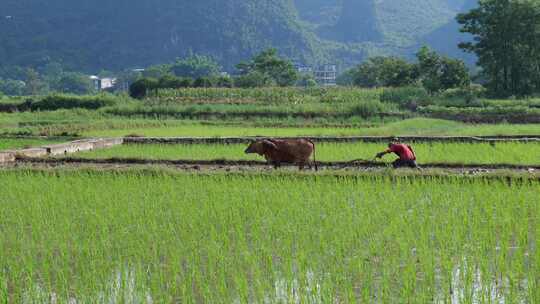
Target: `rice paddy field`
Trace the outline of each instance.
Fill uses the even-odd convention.
[[[185,123],[181,125],[173,124],[148,126],[116,127],[112,126],[95,129],[87,129],[81,132],[85,137],[117,137],[133,134],[151,137],[168,137],[189,136],[212,137],[237,136],[359,136],[364,135],[369,136],[420,135],[430,136],[444,135],[469,136],[524,135],[531,135],[540,134],[540,124],[499,124],[495,125],[483,124],[470,124],[436,119],[417,118],[393,122],[369,124],[343,127],[335,126],[328,126],[315,124],[311,126],[287,127],[286,122],[258,126],[237,124],[222,125],[216,124]]]
[[[0,137],[0,151],[4,150],[13,149],[17,149],[33,147],[49,144],[59,143],[66,140],[56,139],[50,139],[42,138],[44,139],[34,138],[4,138]]]
[[[0,301],[10,303],[101,303],[357,303],[537,303],[540,299],[539,287],[540,255],[538,250],[540,209],[540,187],[537,181],[518,180],[514,181],[449,178],[370,178],[282,175],[214,175],[168,174],[157,172],[65,172],[1,171],[2,189],[0,215],[1,243]]]
[[[528,165],[540,165],[540,143],[518,143],[508,142],[492,144],[486,143],[452,143],[434,142],[412,144],[420,163],[476,164],[505,164]],[[264,158],[254,154],[243,154],[247,145],[239,144],[224,145],[218,144],[199,144],[183,145],[161,144],[126,144],[109,149],[78,153],[72,156],[90,159],[105,159],[112,158],[166,160],[264,160]],[[386,149],[386,145],[382,143],[319,143],[316,147],[316,161],[349,161],[357,159],[372,160],[375,154]],[[393,161],[397,156],[385,156],[386,161]]]
[[[266,117],[250,118],[242,117],[222,119],[182,119],[152,115],[129,117],[123,117],[102,112],[79,109],[50,111],[11,113],[0,113],[0,136],[4,135],[44,136],[117,137],[135,134],[145,136],[203,136],[207,137],[226,136],[251,136],[255,135],[272,136],[341,136],[364,135],[384,136],[399,135],[460,135],[464,136],[497,135],[531,135],[540,134],[540,124],[512,124],[501,122],[497,124],[472,124],[448,120],[419,117],[407,119],[387,118],[371,118],[365,119],[358,117],[334,120],[322,117],[307,119],[288,117]]]
[[[129,164],[129,160],[263,160],[261,156],[244,154],[246,144],[124,144],[113,148],[66,155],[75,159],[72,163],[62,157],[34,161],[26,159],[0,166],[0,303],[76,304],[81,303],[500,303],[540,303],[540,181],[537,168],[540,164],[540,142],[470,143],[441,141],[412,143],[420,164],[478,165],[480,171],[490,165],[521,165],[519,170],[510,166],[484,174],[475,170],[398,170],[344,170],[329,167],[319,171],[275,170],[228,170],[220,167],[209,170],[155,163]],[[537,122],[538,100],[475,100],[471,103],[456,97],[412,96],[419,90],[361,89],[341,88],[329,89],[267,88],[263,89],[195,89],[161,90],[141,101],[108,94],[111,104],[98,109],[12,110],[0,114],[0,150],[27,148],[85,138],[137,136],[159,137],[428,136],[474,136],[529,135],[540,139],[540,126]],[[343,162],[360,159],[369,160],[386,148],[386,143],[317,143],[316,161]],[[429,109],[463,116],[461,121],[434,119]],[[91,166],[94,159],[127,160],[122,162]],[[510,112],[515,114],[510,124],[499,118]],[[390,163],[396,156],[387,155],[383,162]],[[484,123],[463,123],[470,120]]]
[[[0,300],[9,303],[292,303],[427,303],[444,303],[537,302],[540,298],[538,291],[539,256],[537,248],[540,185],[533,181],[499,181],[443,179],[301,177],[288,175],[203,175],[132,172],[56,172],[52,173],[18,171],[0,173],[3,187],[0,213],[1,245]]]

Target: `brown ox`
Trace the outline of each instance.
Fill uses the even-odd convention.
[[[318,170],[315,158],[315,145],[312,141],[305,139],[288,139],[284,140],[272,139],[265,139],[263,140],[258,140],[251,143],[245,151],[246,154],[255,153],[265,157],[268,162],[273,164],[277,168],[283,163],[288,163],[297,164],[300,170],[302,170],[306,164],[311,168],[312,163],[317,171]],[[313,162],[310,162],[310,158],[313,153]]]

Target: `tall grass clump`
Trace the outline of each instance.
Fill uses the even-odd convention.
[[[404,108],[413,109],[421,105],[425,105],[431,103],[432,98],[429,94],[425,89],[421,87],[416,87],[410,86],[408,87],[385,88],[380,96],[380,101],[384,103],[393,103],[398,105]]]
[[[30,108],[33,111],[52,111],[62,109],[72,109],[79,108],[91,110],[95,110],[103,107],[116,105],[117,101],[117,97],[110,95],[82,96],[63,94],[55,94],[44,97],[40,100],[31,103]]]

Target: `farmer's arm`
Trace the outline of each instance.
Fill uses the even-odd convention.
[[[385,155],[394,152],[390,150],[392,149],[388,149],[384,151],[376,154],[376,158],[381,158]]]

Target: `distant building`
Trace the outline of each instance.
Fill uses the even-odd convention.
[[[116,83],[117,78],[102,78],[101,81],[101,90],[106,90],[114,87]]]
[[[314,71],[314,75],[315,79],[319,85],[324,86],[336,86],[337,72],[337,66],[333,64],[327,64],[325,65],[320,66]]]
[[[313,72],[313,68],[309,66],[304,65],[299,63],[295,63],[294,65],[297,71],[298,72],[302,74],[312,74]]]
[[[93,82],[93,86],[96,91],[99,91],[101,88],[101,82],[100,78],[94,75],[93,75],[89,77],[92,82]]]
[[[114,87],[116,83],[117,79],[115,78],[101,78],[97,76],[94,75],[89,77],[92,80],[94,88],[96,91],[100,91],[110,89]]]

